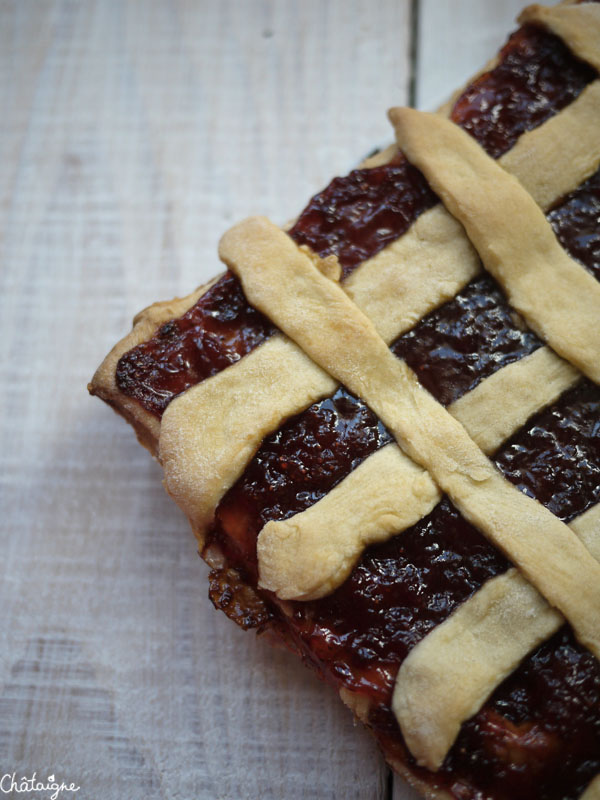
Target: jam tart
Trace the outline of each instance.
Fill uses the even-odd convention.
[[[600,231],[600,3],[527,7],[517,29],[493,63],[435,115],[398,107],[389,112],[397,143],[318,193],[286,232],[261,216],[247,219],[224,234],[218,252],[228,271],[185,298],[156,304],[137,315],[132,332],[112,349],[89,387],[125,417],[164,468],[166,488],[189,518],[210,571],[211,601],[244,628],[272,631],[328,681],[374,734],[388,762],[427,797],[565,800],[600,797]]]

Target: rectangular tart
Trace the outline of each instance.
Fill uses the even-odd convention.
[[[527,7],[518,28],[492,63],[435,116],[400,108],[389,112],[398,142],[316,194],[286,232],[259,216],[241,222],[223,236],[219,251],[228,271],[184,298],[155,304],[136,316],[133,329],[106,357],[88,387],[132,424],[140,441],[163,465],[167,490],[187,515],[211,570],[209,596],[216,607],[245,629],[271,633],[330,683],[375,737],[387,761],[426,797],[483,800],[590,800],[600,797],[600,190],[600,3]]]

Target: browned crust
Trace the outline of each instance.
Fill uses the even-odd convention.
[[[134,399],[121,392],[116,383],[116,367],[121,356],[138,345],[151,339],[161,325],[170,320],[178,318],[188,311],[221,277],[222,273],[209,282],[199,287],[190,294],[183,297],[154,303],[134,316],[132,330],[115,345],[99,366],[87,388],[90,394],[100,397],[128,422],[132,425],[139,441],[156,458],[158,454],[158,442],[160,430],[160,419],[145,409]]]

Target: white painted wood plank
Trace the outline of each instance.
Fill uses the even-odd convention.
[[[447,3],[436,0],[419,0],[419,38],[416,91],[416,106],[425,110],[433,110],[447,100],[455,90],[460,88],[494,56],[505,42],[509,34],[517,28],[516,17],[526,4],[523,0],[503,0],[499,2],[475,0],[453,0]]]
[[[447,100],[455,90],[461,87],[491,59],[505,42],[510,32],[516,29],[515,18],[525,4],[520,0],[508,0],[500,3],[489,0],[454,0],[448,3],[442,3],[437,0],[420,0],[418,18],[418,38],[415,91],[417,107],[427,110],[433,110]],[[393,800],[415,800],[420,796],[395,776],[394,783]]]
[[[152,301],[188,291],[219,270],[215,249],[219,235],[234,219],[260,211],[282,223],[334,174],[346,171],[374,145],[390,138],[385,108],[406,100],[408,2],[232,0],[126,0],[16,0],[0,3],[0,240],[2,249],[0,343],[4,368],[0,430],[1,548],[0,763],[5,771],[49,776],[81,785],[81,796],[106,800],[384,797],[386,769],[367,733],[354,725],[338,699],[290,656],[237,629],[206,600],[206,574],[184,520],[160,488],[160,473],[122,421],[85,394],[85,383],[110,346],[124,333],[134,312]]]

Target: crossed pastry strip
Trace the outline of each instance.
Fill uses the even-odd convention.
[[[291,338],[278,334],[230,368],[186,391],[170,404],[156,430],[168,488],[187,513],[201,539],[219,501],[241,473],[263,439],[286,418],[334,391],[338,379],[365,399],[394,433],[413,459],[393,444],[374,454],[312,508],[285,521],[269,523],[260,534],[258,545],[262,585],[285,597],[307,599],[324,595],[344,580],[366,545],[400,532],[430,511],[444,488],[467,517],[490,536],[490,510],[495,507],[505,532],[500,544],[531,582],[515,569],[488,582],[410,652],[399,673],[393,704],[408,745],[420,762],[436,769],[451,745],[462,721],[474,713],[497,685],[529,651],[561,625],[563,617],[544,600],[544,595],[569,618],[582,641],[599,656],[600,583],[597,563],[600,512],[596,506],[570,525],[584,543],[547,511],[506,484],[485,457],[535,413],[577,381],[580,373],[546,347],[495,373],[445,411],[418,384],[406,366],[389,353],[386,346],[428,312],[456,294],[482,267],[461,225],[440,205],[422,214],[406,234],[364,264],[341,286],[319,273],[322,263],[302,251],[269,222],[254,220],[232,230],[223,240],[221,256],[241,278],[250,301],[264,310]],[[535,202],[545,209],[588,177],[600,162],[600,80],[594,81],[569,107],[521,138],[499,163],[517,177]],[[599,69],[600,15],[594,6],[531,7],[520,20],[541,22],[564,39],[572,51]],[[547,329],[546,304],[530,313],[526,286],[524,314],[556,349],[597,380],[598,349],[579,357],[580,349],[566,335],[562,322]],[[558,567],[559,579],[537,569],[538,525],[550,530],[557,546],[548,561]],[[461,190],[445,186],[454,176],[427,176],[438,193],[460,220]],[[328,509],[341,498],[354,512],[340,520],[340,505],[336,511],[337,535],[325,537]],[[583,281],[585,306],[599,285],[569,259],[568,270]],[[430,120],[411,147],[401,141],[411,160],[420,159],[419,142],[432,135]],[[526,517],[526,541],[512,541],[512,521]],[[165,305],[164,320],[176,315],[198,299],[197,292],[176,307]],[[522,634],[494,651],[501,626]],[[455,680],[468,660],[471,671],[457,698]],[[497,166],[468,139],[468,146],[485,168]],[[420,418],[423,408],[441,424],[433,434]],[[468,231],[486,263],[484,247],[476,228]],[[590,623],[580,614],[585,603],[599,612]],[[161,310],[146,319],[148,330],[164,319]],[[579,596],[582,571],[587,574],[588,598]],[[567,569],[562,569],[563,547],[574,556]],[[534,223],[547,240],[548,224],[540,217]],[[600,792],[599,781],[594,781],[585,796]],[[543,166],[551,161],[556,167],[549,176]],[[405,125],[421,124],[421,117],[412,117]],[[290,303],[294,314],[280,316]],[[553,537],[544,532],[543,546]]]
[[[339,286],[323,276],[287,236],[268,221],[256,217],[233,228],[221,239],[220,256],[240,278],[251,304],[268,314],[317,363],[356,394],[364,399],[391,431],[404,451],[427,471],[468,520],[473,523],[517,563],[521,570],[570,621],[580,638],[595,654],[600,655],[600,625],[584,611],[597,608],[600,616],[600,566],[568,528],[540,504],[521,493],[500,475],[458,422],[420,385],[409,367],[391,353],[366,316],[352,302]],[[543,526],[547,568],[539,569],[539,531]],[[169,482],[169,455],[164,463]],[[600,286],[597,301],[600,309]]]
[[[201,541],[219,501],[238,478],[263,439],[285,419],[333,392],[337,383],[290,340],[277,334],[230,368],[192,387],[173,401],[165,411],[160,428],[160,447],[163,464],[171,448],[191,465],[192,475],[183,467],[168,480],[169,491],[185,511]],[[407,233],[358,268],[343,284],[344,291],[372,321],[387,344],[409,329],[428,312],[455,296],[481,269],[481,262],[460,224],[440,204],[422,214]],[[600,123],[600,79],[589,85],[563,112],[521,137],[515,147],[499,160],[545,208],[581,184],[597,167],[600,160],[600,143],[596,132]],[[521,415],[521,425],[529,415],[553,399],[542,396],[538,405],[526,399],[526,415]],[[511,434],[515,429],[494,418],[491,423]],[[546,175],[547,156],[555,156],[555,169]],[[467,397],[458,401],[467,410]],[[506,393],[509,397],[514,388],[508,384]],[[556,142],[566,141],[561,149]]]

